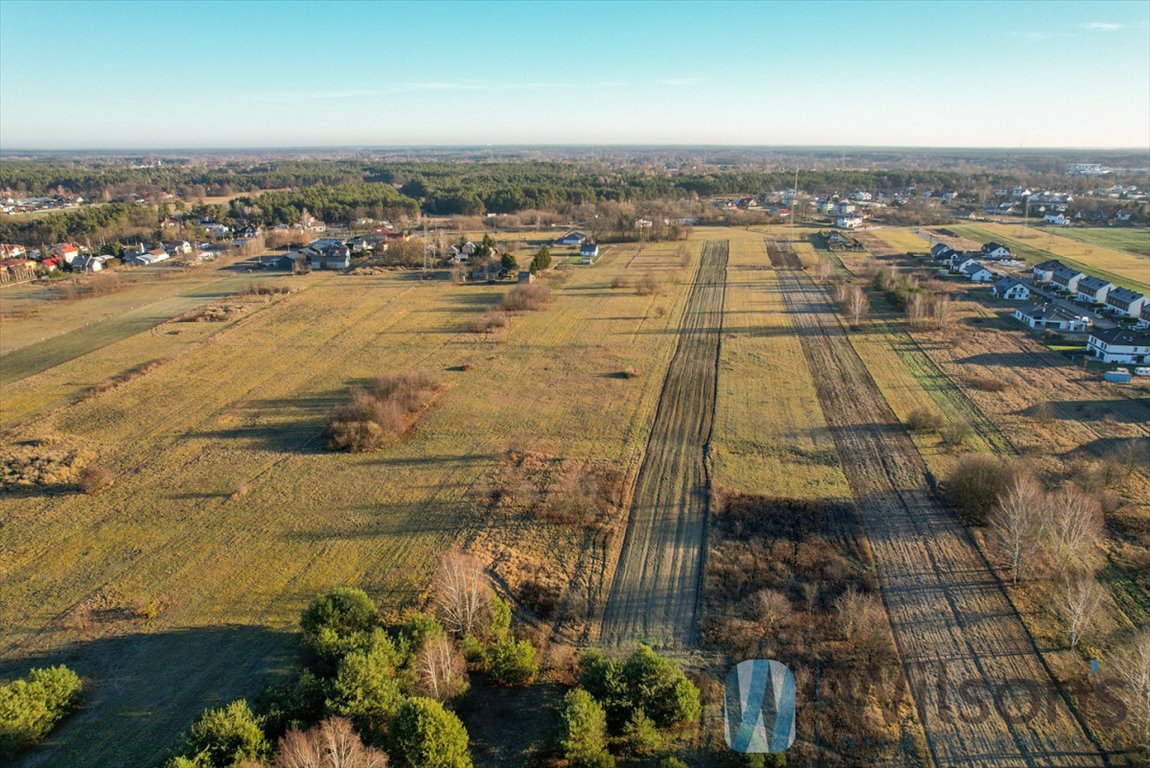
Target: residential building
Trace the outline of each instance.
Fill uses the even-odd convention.
[[[997,298],[1011,300],[1028,300],[1030,297],[1030,290],[1025,284],[1013,277],[1003,277],[994,281],[992,288],[992,294]]]
[[[973,282],[988,282],[993,279],[993,275],[986,267],[976,260],[972,260],[963,266],[961,272],[967,279]]]
[[[1093,359],[1109,363],[1150,363],[1150,333],[1118,327],[1103,330],[1091,331],[1087,339],[1087,355]]]
[[[1033,267],[1033,275],[1036,282],[1044,283],[1048,283],[1052,281],[1054,272],[1058,269],[1064,266],[1060,261],[1052,259],[1041,263]]]
[[[1010,258],[1011,252],[1009,248],[995,242],[992,242],[982,245],[982,253],[985,258],[997,260]]]
[[[1115,313],[1126,317],[1137,318],[1142,311],[1144,307],[1148,306],[1148,297],[1132,290],[1120,287],[1115,287],[1108,292],[1105,299],[1105,303],[1108,309]]]
[[[1055,287],[1072,294],[1077,292],[1078,283],[1087,275],[1071,267],[1061,266],[1053,270],[1051,282]]]
[[[1054,302],[1044,302],[1015,310],[1014,317],[1024,324],[1033,329],[1049,329],[1076,332],[1085,331],[1089,323],[1088,318],[1076,314]]]
[[[1112,283],[1088,274],[1079,281],[1076,290],[1076,295],[1079,300],[1095,304],[1100,304],[1104,303],[1108,292],[1115,287]]]

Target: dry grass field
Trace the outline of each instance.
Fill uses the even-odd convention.
[[[954,680],[1073,679],[1083,662],[1064,648],[1038,596],[1002,586],[971,538],[933,492],[930,478],[944,477],[959,453],[902,426],[914,409],[926,407],[973,428],[964,448],[1028,462],[1047,481],[1088,478],[1113,447],[1150,439],[1150,405],[1139,391],[1100,382],[1004,319],[1005,309],[955,283],[952,320],[940,331],[914,330],[872,289],[870,318],[849,333],[815,277],[820,257],[807,228],[697,229],[689,242],[611,245],[593,267],[571,265],[540,278],[553,294],[549,304],[477,333],[472,322],[497,308],[512,285],[456,284],[403,272],[261,276],[209,269],[125,274],[117,291],[49,302],[35,285],[0,292],[0,419],[6,456],[74,448],[113,474],[114,486],[89,496],[69,482],[0,493],[0,679],[24,672],[30,664],[66,661],[90,680],[91,699],[25,766],[135,766],[151,764],[204,706],[253,693],[292,666],[298,611],[318,592],[346,583],[364,587],[391,616],[424,603],[437,554],[452,545],[477,552],[520,614],[565,642],[594,641],[599,627],[613,643],[660,640],[698,668],[716,672],[715,648],[698,651],[694,611],[702,576],[682,558],[684,536],[702,545],[724,499],[779,499],[772,514],[839,504],[860,522],[828,525],[841,570],[817,584],[878,577],[912,699],[903,697],[882,759],[933,757],[940,764],[1097,764],[1096,746],[1060,697],[1043,723],[1020,723],[994,712],[974,724],[947,719],[933,687],[942,664]],[[323,420],[355,384],[404,370],[431,370],[446,384],[410,432],[373,454],[325,451]],[[1125,627],[1150,623],[1150,478],[1138,468],[1106,493],[1108,530],[1106,579]],[[929,245],[915,230],[885,228],[859,234],[871,252],[835,254],[837,273],[861,280],[876,263],[917,269],[904,255]],[[619,488],[612,518],[579,525],[535,502],[561,497],[586,477],[612,477]],[[611,588],[627,577],[628,535],[657,584],[642,613]],[[536,615],[527,591],[540,583],[560,591],[554,613]],[[179,322],[205,305],[230,307],[215,322]],[[253,280],[292,288],[269,296],[238,296]],[[960,236],[1013,244],[991,231],[959,225]],[[682,575],[681,600],[652,605]],[[526,234],[514,250],[522,263],[539,246]],[[834,629],[833,607],[826,603],[815,626]],[[976,385],[989,379],[1007,384],[996,391]],[[779,588],[799,590],[780,570]]]
[[[520,443],[552,456],[603,459],[634,473],[645,446],[667,363],[675,347],[684,285],[669,278],[682,268],[654,254],[631,264],[635,250],[620,246],[594,268],[549,276],[556,300],[548,310],[516,315],[507,329],[488,335],[465,331],[467,320],[496,305],[508,287],[424,282],[407,273],[361,276],[315,273],[302,281],[305,287],[225,324],[160,322],[87,354],[64,354],[59,365],[3,384],[3,400],[17,402],[6,421],[17,426],[11,442],[44,437],[83,443],[114,473],[115,486],[93,497],[64,486],[0,494],[0,625],[4,626],[0,674],[6,677],[34,663],[64,659],[92,681],[90,705],[26,760],[28,765],[137,766],[155,760],[204,705],[253,692],[285,665],[298,612],[314,594],[341,584],[360,584],[392,611],[421,604],[436,552],[451,544],[470,543],[489,553],[513,544],[555,554],[546,564],[573,581],[587,566],[581,535],[563,526],[486,514],[489,482],[509,446]],[[410,435],[379,453],[351,454],[324,452],[322,421],[350,385],[382,373],[412,368],[440,371],[448,387]],[[71,396],[158,354],[171,359],[140,377],[72,402]],[[616,275],[664,274],[658,295],[610,288]],[[153,298],[173,314],[186,304],[156,292]],[[599,553],[599,581],[609,579],[612,560]],[[50,326],[54,310],[76,307],[52,304],[36,316]],[[630,366],[640,372],[634,379],[616,375]]]
[[[779,286],[777,273],[769,265],[762,233],[732,229],[729,261],[714,436],[712,444],[713,483],[724,492],[771,495],[799,499],[846,498],[849,494],[815,391],[811,373],[807,368]]]

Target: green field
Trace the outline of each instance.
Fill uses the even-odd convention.
[[[1150,229],[1080,228],[1066,228],[1058,231],[1058,236],[1074,239],[1090,244],[1099,245],[1109,248],[1126,251],[1137,256],[1150,258]]]

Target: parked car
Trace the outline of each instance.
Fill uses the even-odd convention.
[[[1150,366],[1143,366],[1141,367],[1136,367],[1134,371],[1135,375],[1142,377],[1150,377]]]

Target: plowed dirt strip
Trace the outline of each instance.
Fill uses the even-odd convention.
[[[729,246],[725,240],[707,242],[682,321],[677,349],[668,369],[643,463],[637,478],[625,538],[601,625],[601,641],[609,645],[644,641],[661,648],[694,646],[697,638],[697,609],[706,531],[707,482],[705,452],[713,422],[723,304]]]
[[[874,554],[883,595],[909,683],[934,759],[939,766],[1092,766],[1105,764],[1104,758],[1060,693],[1003,591],[960,523],[934,501],[925,486],[925,466],[842,329],[825,292],[814,285],[786,243],[768,242],[768,252],[775,265],[848,480],[858,504]]]

